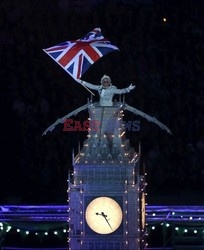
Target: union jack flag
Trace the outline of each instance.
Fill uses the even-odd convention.
[[[101,28],[96,28],[84,36],[80,39],[72,41],[67,41],[54,46],[43,50],[46,53],[56,62],[68,73],[75,79],[79,79],[88,69],[91,65],[103,56],[110,52],[116,50],[120,50],[116,46],[112,45],[108,40],[104,38],[101,32]]]

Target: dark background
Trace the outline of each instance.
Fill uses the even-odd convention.
[[[204,180],[204,120],[203,116],[204,100],[203,61],[203,25],[204,1],[158,1],[154,0],[122,1],[77,1],[60,0],[28,1],[4,1],[0,3],[1,13],[0,17],[1,31],[0,36],[1,52],[1,146],[0,179],[0,204],[66,204],[67,177],[68,169],[72,168],[71,154],[73,147],[77,151],[78,141],[82,143],[86,136],[86,132],[63,132],[63,126],[59,125],[54,131],[46,136],[42,137],[42,132],[57,119],[86,103],[90,95],[84,88],[80,86],[60,67],[41,50],[64,41],[78,39],[96,27],[100,27],[105,37],[110,39],[112,43],[120,48],[120,52],[113,52],[102,58],[89,69],[82,78],[97,85],[104,73],[110,75],[113,83],[119,88],[127,87],[131,83],[136,84],[136,89],[125,96],[127,103],[151,115],[155,116],[172,130],[173,136],[169,135],[153,124],[127,113],[126,120],[141,119],[141,131],[127,133],[133,147],[137,150],[139,141],[141,142],[143,159],[146,168],[148,187],[148,200],[150,204],[189,204],[204,204],[203,194]],[[84,111],[74,119],[87,120],[88,114]],[[163,22],[163,18],[167,18],[167,22]]]

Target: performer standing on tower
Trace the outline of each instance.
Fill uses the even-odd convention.
[[[98,91],[100,98],[100,106],[113,106],[113,101],[112,101],[114,94],[124,94],[129,92],[135,88],[135,86],[131,84],[129,87],[122,89],[117,89],[117,87],[113,85],[112,86],[111,79],[108,75],[104,75],[101,79],[101,85],[94,85],[85,81],[78,79],[76,79],[76,81],[88,88],[95,90],[99,90]]]
[[[104,75],[101,79],[101,85],[95,85],[87,82],[80,79],[75,79],[77,82],[88,88],[99,91],[98,92],[100,97],[100,103],[99,101],[100,106],[113,106],[113,101],[112,101],[114,94],[123,94],[128,93],[135,88],[135,85],[130,84],[130,86],[126,88],[121,89],[117,89],[117,87],[113,85],[112,85],[110,77],[106,75]],[[158,125],[161,129],[165,130],[169,133],[171,134],[171,132],[169,128],[159,121],[154,117],[147,114],[135,108],[130,106],[126,103],[123,104],[123,109],[131,112],[144,118],[150,122],[153,122]],[[88,103],[61,118],[58,118],[55,123],[54,123],[45,130],[43,134],[44,135],[49,131],[53,131],[56,126],[60,123],[64,123],[65,120],[69,118],[73,115],[75,115],[83,110],[87,109],[90,105],[90,103]]]

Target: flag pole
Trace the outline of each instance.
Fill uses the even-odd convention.
[[[80,84],[87,90],[94,96],[96,95],[89,89],[84,85],[83,86],[82,81],[81,79]]]

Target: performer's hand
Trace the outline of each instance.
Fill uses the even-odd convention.
[[[129,88],[128,86],[129,91],[133,90],[135,87],[135,85],[130,84]]]
[[[75,79],[78,83],[83,84],[83,81],[81,79],[75,78]]]

